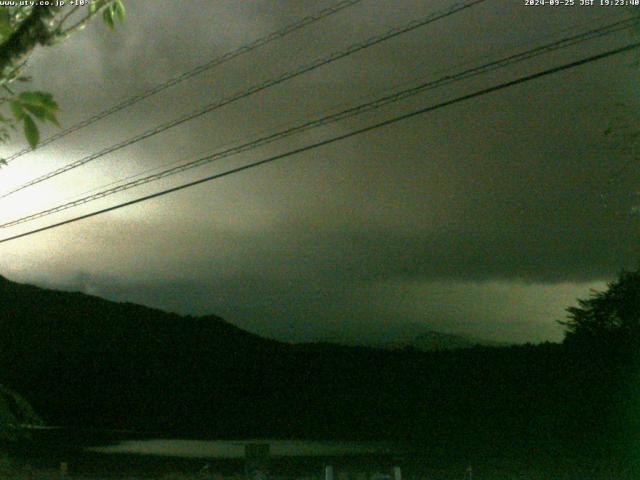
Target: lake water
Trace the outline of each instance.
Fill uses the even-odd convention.
[[[397,457],[409,450],[402,445],[394,442],[373,441],[369,442],[257,439],[227,440],[201,440],[152,438],[140,433],[120,431],[104,431],[58,428],[39,428],[32,431],[35,443],[24,454],[28,463],[40,468],[58,468],[61,462],[67,463],[70,470],[79,475],[102,475],[106,473],[124,476],[149,476],[150,472],[159,477],[174,472],[197,472],[205,467],[217,472],[231,475],[244,472],[245,464],[245,446],[251,444],[269,444],[270,471],[285,476],[293,472],[300,476],[303,472],[318,476],[327,462],[333,465],[380,465],[383,470]]]
[[[126,440],[114,445],[84,448],[87,451],[108,454],[132,454],[166,456],[189,458],[204,458],[227,459],[243,458],[245,453],[245,445],[258,443],[270,445],[270,455],[276,457],[321,457],[373,455],[394,455],[403,453],[405,449],[399,445],[386,442],[354,442],[275,440],[204,441],[190,440],[149,439],[147,440]]]

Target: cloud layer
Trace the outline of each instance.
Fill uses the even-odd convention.
[[[215,182],[60,229],[0,245],[0,271],[8,277],[145,303],[186,313],[213,312],[251,330],[285,339],[318,339],[340,331],[363,339],[420,325],[503,340],[558,340],[561,334],[555,323],[567,305],[625,268],[633,268],[638,257],[638,220],[630,213],[637,200],[638,169],[635,164],[614,180],[611,174],[628,160],[618,139],[603,134],[618,116],[633,124],[638,105],[638,73],[633,54],[613,58],[467,102]],[[1,218],[12,218],[119,179],[255,137],[348,106],[412,79],[437,78],[455,65],[475,64],[603,23],[610,11],[582,9],[541,15],[506,1],[461,14],[358,54],[128,148],[4,201]],[[36,86],[53,92],[63,107],[62,119],[66,126],[154,84],[259,37],[325,5],[312,2],[202,2],[154,5],[131,1],[127,22],[113,34],[97,23],[60,46],[35,53],[31,66]],[[0,172],[3,189],[268,78],[448,4],[444,2],[401,2],[402,7],[369,1],[166,92],[19,160]],[[626,43],[632,34],[624,33],[442,89],[364,116],[265,147],[257,151],[41,221],[38,226],[300,146],[400,113]],[[19,147],[15,144],[2,148],[10,153]],[[9,232],[26,231],[29,224]]]

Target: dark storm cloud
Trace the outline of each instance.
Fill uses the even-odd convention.
[[[638,257],[637,218],[630,215],[640,174],[631,168],[620,181],[610,183],[611,173],[626,161],[618,145],[603,134],[611,120],[623,110],[632,123],[638,107],[638,72],[628,55],[506,90],[201,187],[2,247],[2,268],[14,277],[190,313],[214,312],[252,330],[287,338],[311,338],[346,329],[354,336],[399,325],[425,324],[445,330],[466,331],[499,339],[560,338],[553,324],[569,301],[624,268],[633,267]],[[402,37],[114,154],[51,184],[53,189],[30,199],[50,206],[54,195],[67,196],[131,174],[249,138],[351,104],[363,96],[415,78],[435,78],[454,65],[484,61],[491,52],[512,52],[515,46],[572,24],[594,25],[603,11],[526,10],[514,2],[495,2]],[[225,2],[153,3],[130,0],[128,20],[113,34],[97,22],[62,46],[36,53],[31,64],[37,88],[54,91],[62,106],[65,126],[329,4],[313,2]],[[24,159],[25,168],[44,171],[162,123],[211,101],[451,3],[402,1],[395,5],[368,1],[322,23],[168,91]],[[625,43],[622,36],[583,48],[571,50],[407,101],[400,105],[265,148],[242,159],[259,159],[403,112]],[[216,171],[215,165],[179,178],[185,180]],[[169,181],[144,190],[148,192],[173,184]]]

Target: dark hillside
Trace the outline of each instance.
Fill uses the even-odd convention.
[[[25,396],[44,419],[51,424],[153,431],[157,434],[224,438],[245,437],[404,439],[436,458],[475,458],[505,455],[522,459],[536,454],[548,458],[579,456],[590,460],[605,460],[624,451],[625,438],[614,428],[624,422],[621,407],[630,385],[622,367],[626,358],[606,351],[585,351],[555,344],[460,349],[451,351],[422,352],[409,348],[393,351],[325,344],[288,345],[247,333],[214,316],[191,318],[127,303],[116,303],[80,293],[66,293],[0,280],[0,381]]]

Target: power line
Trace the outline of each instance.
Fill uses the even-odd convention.
[[[121,185],[128,181],[150,175],[154,172],[161,172],[168,168],[185,162],[184,158],[183,160],[174,160],[127,176],[76,194],[66,196],[63,200],[66,202],[71,202],[112,186]],[[511,45],[511,49],[532,45],[536,42],[547,39],[552,35],[575,31],[579,28],[596,22],[581,22],[581,23],[563,27],[563,28],[537,36],[526,41]],[[401,87],[405,87],[411,85],[416,85],[419,80],[421,83],[426,76],[422,74],[419,78],[395,84],[385,88],[374,94],[368,94],[356,97],[355,101],[371,100],[381,93],[386,93],[394,91]],[[477,64],[476,59],[489,59],[493,57],[490,53],[485,53],[472,60],[467,60],[436,71],[437,74],[443,74],[454,71],[460,67]],[[608,20],[614,17],[620,18],[624,16],[616,15],[599,15],[598,20]],[[236,144],[237,140],[232,140],[219,145],[220,148],[226,148]],[[278,128],[289,128],[296,123],[290,122],[277,124]],[[341,102],[336,106],[341,107],[351,104],[355,102]],[[317,112],[324,114],[332,109],[325,108]],[[618,29],[605,32],[600,36],[614,33]],[[262,136],[269,129],[262,129],[258,133]],[[639,18],[634,16],[630,19],[623,20],[624,23]],[[205,152],[202,152],[192,157],[197,158]],[[504,53],[507,49],[502,49],[500,53]],[[606,28],[612,26],[611,24],[602,28]],[[629,27],[622,27],[621,30]]]
[[[59,168],[25,183],[1,195],[0,198],[4,198],[24,189],[86,164],[103,156],[121,149],[215,110],[298,76],[306,73],[370,47],[452,15],[486,1],[487,0],[467,0],[453,5],[445,10],[433,13],[421,19],[413,21],[401,27],[394,28],[382,34],[353,45],[342,51],[335,52],[330,55],[261,83],[241,92],[209,104],[202,108],[140,134]]]
[[[640,23],[640,18],[633,17],[565,38],[474,67],[453,75],[447,75],[435,80],[426,82],[321,118],[309,121],[222,151],[216,152],[186,163],[104,190],[1,224],[0,228],[8,228],[56,213],[158,180],[234,155],[248,151],[304,131],[358,115],[385,105],[405,99],[435,88],[466,79],[524,61],[546,53],[571,46],[625,29]]]
[[[117,104],[71,126],[55,134],[40,142],[37,146],[41,148],[83,128],[165,90],[202,73],[283,37],[363,1],[364,0],[344,0],[317,13],[303,18],[278,30],[227,53],[157,85],[137,95],[131,97]],[[25,148],[13,154],[4,160],[8,163],[32,151],[32,148]]]
[[[640,48],[640,41],[632,44],[536,73],[525,76],[446,101],[397,116],[387,120],[318,142],[239,167],[235,168],[145,196],[63,221],[9,237],[0,240],[0,244],[96,216],[162,196],[250,169],[285,158],[346,139],[433,111],[536,79],[550,75],[635,49]]]

